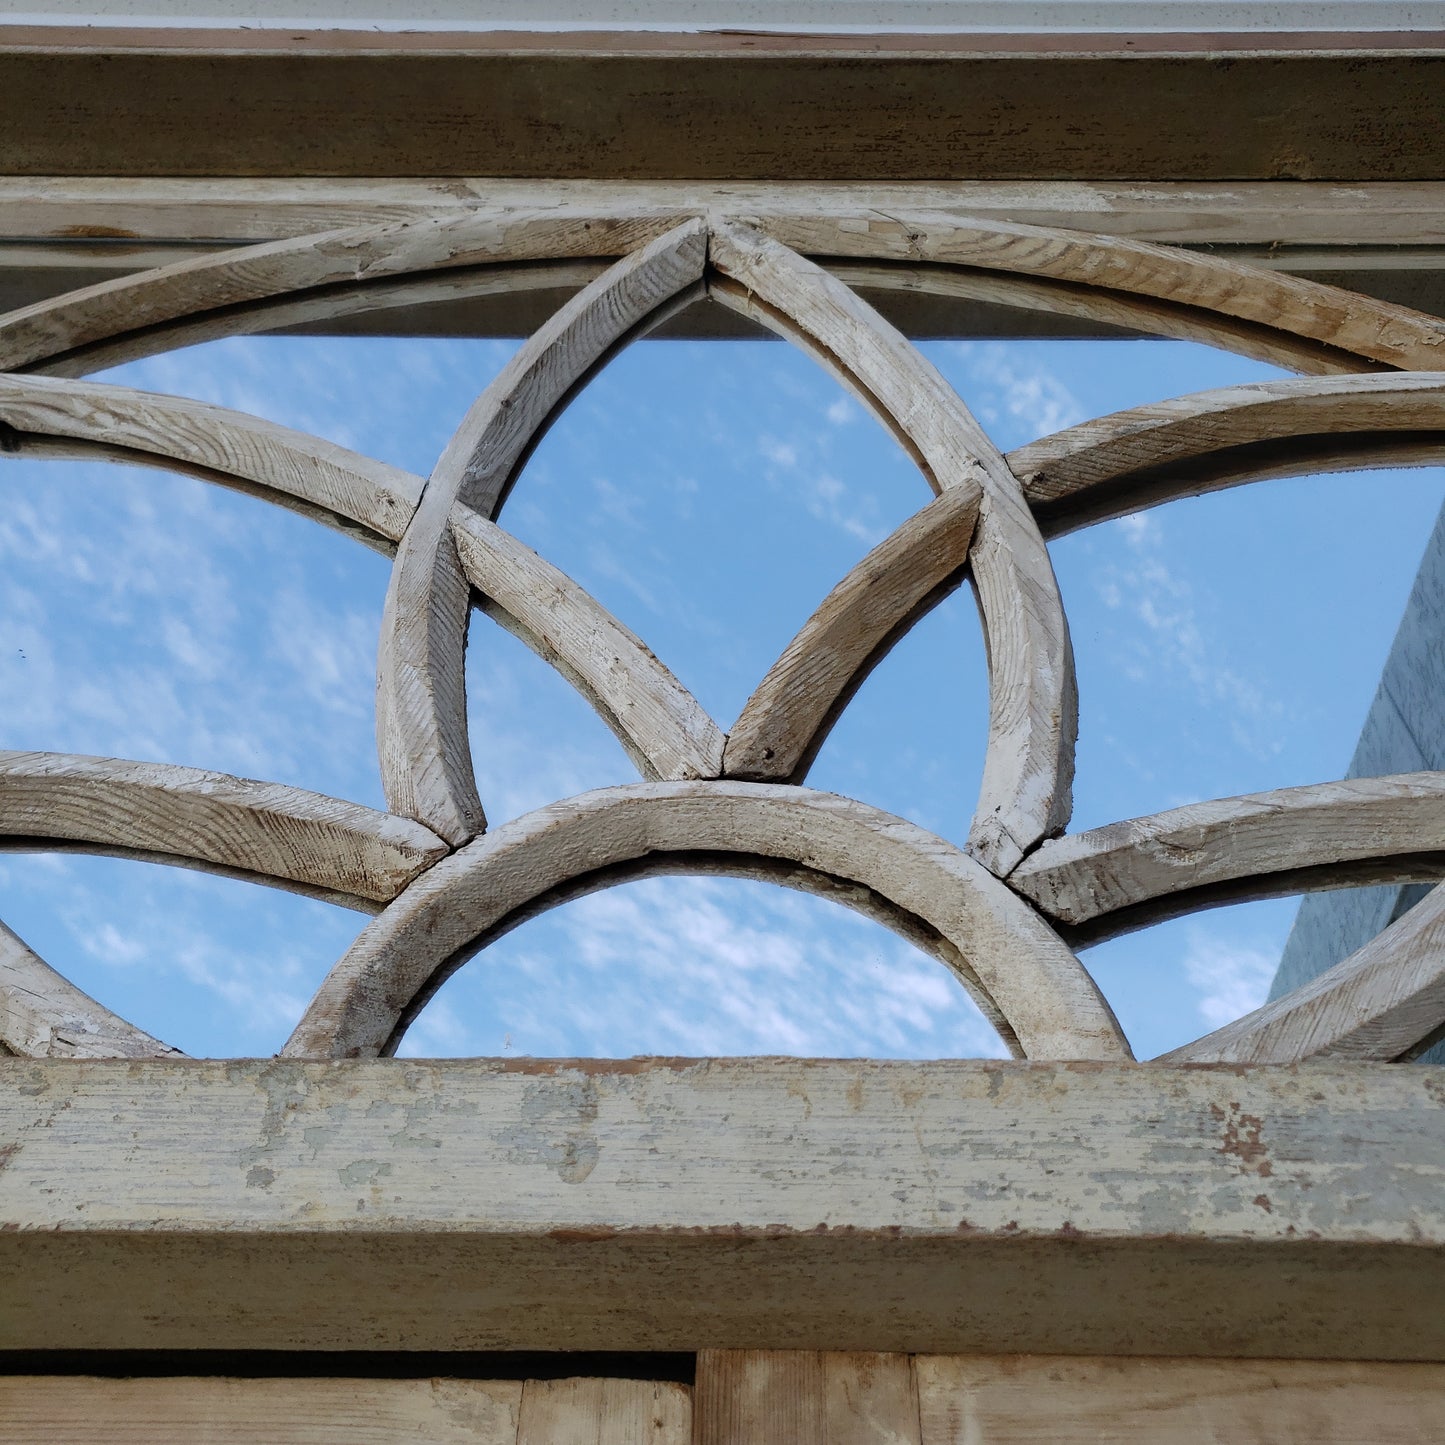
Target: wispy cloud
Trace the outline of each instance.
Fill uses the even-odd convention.
[[[1234,942],[1213,935],[1196,925],[1190,930],[1184,964],[1187,979],[1196,992],[1198,1013],[1210,1031],[1242,1017],[1264,1003],[1279,960],[1278,949]]]

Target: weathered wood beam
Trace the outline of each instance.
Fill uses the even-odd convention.
[[[479,34],[111,29],[7,26],[0,47],[0,133],[7,137],[4,166],[13,175],[458,176],[975,179],[1437,179],[1445,166],[1445,129],[1440,123],[1445,37],[1435,32],[1363,35],[1037,35]]]
[[[0,1348],[583,1349],[741,1347],[1445,1359],[1442,1070],[1402,1066],[1194,1067],[833,1061],[39,1062],[0,1060]]]

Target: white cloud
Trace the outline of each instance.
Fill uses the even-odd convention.
[[[1211,936],[1198,926],[1190,929],[1184,964],[1187,979],[1198,995],[1196,1009],[1210,1031],[1242,1017],[1264,1003],[1278,963],[1278,950],[1230,942]]]

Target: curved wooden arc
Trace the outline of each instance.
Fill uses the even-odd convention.
[[[363,906],[387,902],[448,852],[444,843],[415,822],[300,789],[179,766],[62,754],[0,751],[0,838],[39,846],[50,840],[64,840],[118,852],[135,852],[196,861],[267,880],[359,900]]]
[[[980,797],[969,839],[969,851],[994,872],[1004,874],[1044,837],[1063,828],[1069,816],[1078,701],[1066,617],[1045,544],[1007,464],[954,390],[900,333],[828,272],[747,225],[718,223],[713,228],[709,264],[723,279],[710,282],[710,294],[803,347],[854,392],[913,455],[936,491],[960,486],[978,490],[981,505],[970,561],[984,625],[990,672],[990,733]]]
[[[448,523],[458,501],[489,518],[497,512],[523,460],[577,385],[621,344],[702,279],[708,236],[703,222],[692,219],[627,256],[577,294],[523,344],[466,415],[437,464],[399,548],[384,607],[377,671],[377,738],[383,785],[391,811],[418,819],[456,847],[485,829],[485,814],[476,790],[467,729],[464,667],[469,591]]]
[[[1440,885],[1383,932],[1345,960],[1295,990],[1191,1044],[1160,1057],[1163,1063],[1293,1063],[1308,1059],[1345,1058],[1361,1061],[1403,1061],[1417,1056],[1445,1034],[1445,885]]]
[[[1445,772],[1421,772],[1281,789],[1191,805],[1045,842],[1008,877],[1008,884],[1079,939],[1095,942],[1199,907],[1278,895],[1282,878],[1288,890],[1346,885],[1355,874],[1372,883],[1394,868],[1401,877],[1445,878]]]
[[[897,638],[963,580],[980,501],[972,488],[950,488],[905,522],[855,566],[825,598],[752,693],[728,735],[723,767],[727,776],[760,781],[800,782],[848,701]]]
[[[481,607],[566,677],[612,729],[645,779],[716,778],[722,767],[724,735],[699,702],[644,644],[574,581],[500,527],[460,503],[452,511],[451,532],[465,578],[481,597]]]
[[[350,228],[216,253],[95,285],[0,315],[0,370],[19,371],[60,363],[85,365],[86,350],[124,335],[165,327],[187,318],[220,314],[298,292],[388,281],[410,273],[501,263],[609,258],[630,253],[677,224],[678,217],[625,216],[582,218],[540,211],[499,216],[476,213]]]
[[[803,866],[846,884],[861,885],[952,945],[969,966],[961,981],[1009,1024],[1025,1056],[1120,1059],[1131,1057],[1112,1014],[1086,971],[1039,916],[965,853],[913,825],[855,801],[786,785],[724,782],[638,784],[590,793],[527,815],[476,841],[434,867],[365,930],[320,988],[282,1053],[298,1057],[365,1057],[393,1050],[414,1008],[481,945],[550,901],[548,896],[602,870],[679,853],[736,855],[749,867],[769,859]]]
[[[180,1052],[125,1021],[76,987],[42,960],[12,931],[0,922],[0,1051],[30,1058],[139,1058],[178,1057]]]
[[[485,264],[407,275],[396,280],[327,285],[295,294],[285,293],[194,315],[98,341],[29,369],[26,374],[79,378],[148,357],[225,338],[320,329],[337,320],[407,307],[462,302],[475,298],[579,290],[607,267],[608,259]]]
[[[1010,452],[1008,459],[1046,536],[1052,537],[1162,503],[1268,477],[1398,464],[1425,465],[1445,459],[1445,372],[1384,374],[1256,383],[1198,393],[1105,416],[1053,434]]]
[[[868,292],[898,293],[905,292],[1037,314],[1067,317],[1116,331],[1121,338],[1147,337],[1186,341],[1211,346],[1280,368],[1308,374],[1356,374],[1381,368],[1382,364],[1298,338],[1293,335],[1195,307],[1089,285],[1007,272],[946,265],[821,257],[828,270],[851,287]]]
[[[930,211],[873,212],[857,217],[769,217],[757,222],[781,243],[810,256],[966,267],[1085,287],[1137,302],[1132,324],[1142,331],[1154,331],[1151,303],[1162,304],[1171,315],[1184,308],[1228,318],[1273,335],[1278,344],[1291,337],[1303,343],[1296,366],[1334,370],[1348,356],[1361,363],[1411,370],[1445,369],[1445,322],[1406,308],[1297,277],[1171,246],[1012,222],[959,218]]]
[[[234,484],[304,512],[344,531],[363,530],[369,537],[393,544],[401,537],[422,493],[420,477],[316,437],[223,407],[111,385],[29,376],[0,375],[0,425],[10,430],[0,438],[0,451],[75,456],[92,450],[97,457],[178,468]],[[70,444],[51,449],[53,441]]]

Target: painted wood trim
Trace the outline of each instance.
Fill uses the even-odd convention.
[[[1254,383],[1188,395],[1090,420],[1014,450],[1008,458],[1046,535],[1052,537],[1162,503],[1268,477],[1381,466],[1435,464],[1445,458],[1445,372],[1405,373]]]
[[[9,429],[0,439],[0,453],[49,457],[92,456],[176,469],[254,492],[350,533],[360,529],[369,540],[394,544],[401,536],[421,496],[422,480],[408,472],[308,434],[224,407],[112,385],[0,374],[0,424]]]
[[[31,1058],[135,1058],[176,1056],[180,1052],[139,1029],[101,1005],[44,962],[19,936],[0,922],[0,1051]]]
[[[448,851],[445,844],[418,823],[303,790],[180,766],[51,753],[0,751],[0,833],[9,843],[69,840],[100,848],[212,864],[282,886],[292,883],[372,904],[389,901]]]
[[[1445,1028],[1445,885],[1438,885],[1419,903],[1349,957],[1299,987],[1197,1041],[1162,1056],[1165,1063],[1211,1062],[1274,1063],[1325,1057],[1385,1061],[1411,1059],[1439,1040]]]
[[[620,345],[671,302],[701,281],[709,241],[704,223],[693,218],[628,255],[577,294],[523,344],[469,410],[434,469],[401,543],[389,578],[378,654],[376,731],[383,786],[391,812],[418,819],[456,847],[485,830],[486,819],[476,786],[467,728],[464,660],[470,595],[449,522],[458,501],[490,519],[499,510],[525,458],[576,387]]]
[[[1445,1215],[1441,1069],[1323,1062],[1292,1068],[791,1060],[129,1061],[0,1061],[0,1271],[0,1348],[615,1349],[623,1327],[629,1349],[771,1348],[915,1350],[1445,1360]]]
[[[1282,874],[1293,892],[1307,873],[1319,873],[1319,887],[1347,885],[1354,865],[1372,883],[1396,860],[1406,876],[1445,876],[1445,772],[1422,772],[1288,788],[1195,804],[1045,842],[1009,876],[1008,883],[1057,921],[1071,927],[1101,921],[1087,931],[1090,942],[1111,936],[1110,915],[1123,914],[1118,932],[1191,910],[1192,895],[1207,896],[1211,905],[1277,895]],[[1157,912],[1142,906],[1160,899]]]
[[[836,720],[871,671],[904,632],[962,581],[978,515],[979,497],[972,489],[950,488],[899,527],[854,567],[824,599],[753,691],[728,735],[724,771],[727,776],[750,780],[801,783]]]
[[[969,851],[995,873],[1006,873],[1042,838],[1066,825],[1070,813],[1077,698],[1068,626],[1047,550],[1011,470],[959,396],[911,344],[853,292],[827,272],[746,224],[715,222],[709,264],[726,279],[710,281],[710,294],[784,335],[809,353],[856,395],[913,457],[936,492],[958,487],[980,496],[979,516],[969,556],[989,655],[990,725],[980,796],[969,838]]]
[[[1040,917],[967,855],[932,834],[859,802],[796,787],[730,782],[639,784],[590,792],[528,814],[465,847],[433,868],[365,930],[324,981],[282,1052],[292,1058],[358,1057],[393,1051],[412,1015],[450,973],[489,941],[557,900],[558,892],[592,877],[605,881],[619,869],[647,872],[666,854],[694,855],[697,872],[728,872],[732,854],[747,868],[767,860],[798,864],[823,876],[822,889],[849,903],[848,885],[861,886],[911,922],[911,936],[943,939],[932,950],[987,1011],[1011,1045],[1028,1057],[1129,1058],[1128,1044],[1090,976]],[[801,875],[796,886],[818,888]]]
[[[450,514],[451,534],[465,578],[481,596],[481,608],[515,634],[573,685],[617,736],[645,779],[716,778],[722,770],[724,735],[697,700],[643,642],[575,582],[499,526],[459,503]]]

